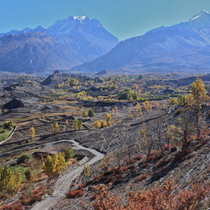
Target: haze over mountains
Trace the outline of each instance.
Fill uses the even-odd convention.
[[[57,21],[55,24],[47,28],[39,26],[35,29],[13,30],[11,32],[0,34],[0,71],[19,72],[50,72],[56,70],[65,70],[70,72],[70,69],[78,71],[96,73],[102,71],[114,71],[130,73],[155,72],[182,72],[193,73],[210,72],[210,14],[204,10],[186,22],[171,26],[157,28],[150,31],[141,36],[131,38],[118,43],[118,39],[106,30],[97,19],[91,19],[85,16],[79,17],[70,17],[66,19]]]
[[[161,27],[150,31],[143,35],[122,41],[109,52],[106,54],[89,63],[86,63],[80,66],[74,67],[74,69],[86,71],[98,72],[104,70],[114,70],[118,69],[119,72],[132,72],[136,73],[141,72],[189,72],[191,73],[210,72],[210,14],[204,10],[203,11],[186,22],[167,27]]]
[[[68,70],[75,65],[81,64],[91,60],[105,53],[115,46],[118,42],[118,39],[108,32],[97,19],[91,19],[85,16],[80,17],[69,17],[66,19],[57,21],[55,24],[47,28],[44,28],[40,26],[34,29],[27,28],[23,30],[13,30],[10,32],[4,34],[0,34],[0,71],[19,72],[33,72],[54,71],[55,69],[64,70]]]

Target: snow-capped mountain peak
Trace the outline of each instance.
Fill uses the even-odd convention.
[[[77,20],[81,23],[87,19],[90,19],[86,16],[74,16],[73,19],[76,20]]]

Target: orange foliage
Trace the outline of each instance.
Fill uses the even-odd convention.
[[[99,185],[95,188],[96,192],[95,196],[96,200],[93,204],[94,210],[111,210],[109,209],[118,210],[164,210],[168,209],[179,210],[185,209],[186,210],[197,210],[200,206],[202,201],[205,197],[209,195],[210,191],[210,186],[208,185],[200,184],[192,185],[192,189],[186,190],[182,190],[174,192],[174,190],[178,190],[177,186],[172,182],[167,182],[162,186],[153,188],[154,189],[143,192],[141,191],[129,193],[129,197],[127,203],[123,205],[122,202],[122,198],[115,197],[113,194],[108,191],[110,189],[104,185]]]

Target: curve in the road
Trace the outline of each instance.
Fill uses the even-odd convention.
[[[99,152],[94,149],[88,148],[81,145],[77,142],[73,140],[63,140],[59,141],[56,141],[56,143],[69,142],[73,144],[74,149],[79,150],[85,150],[91,153],[94,157],[88,160],[87,156],[84,158],[75,166],[73,168],[71,167],[63,174],[60,175],[54,186],[54,190],[53,195],[48,197],[41,201],[35,204],[32,208],[32,210],[48,210],[54,207],[61,199],[65,197],[73,180],[74,180],[82,174],[83,170],[85,164],[92,165],[97,162],[101,160],[104,156],[105,155]]]

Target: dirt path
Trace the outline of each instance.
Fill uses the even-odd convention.
[[[48,197],[41,201],[35,204],[32,208],[32,210],[48,210],[53,208],[58,202],[60,200],[65,197],[73,180],[74,180],[79,176],[80,176],[83,171],[84,164],[92,165],[93,164],[101,160],[104,156],[103,154],[93,149],[85,147],[81,145],[77,142],[73,140],[63,140],[59,141],[56,141],[56,143],[68,142],[72,143],[75,150],[85,150],[89,152],[94,156],[92,159],[88,160],[87,156],[84,158],[76,165],[73,168],[71,167],[66,171],[62,174],[61,174],[59,178],[56,182],[54,186],[54,190],[53,195]]]

